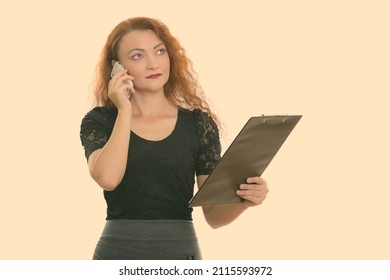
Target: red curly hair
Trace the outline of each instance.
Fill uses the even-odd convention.
[[[168,100],[174,104],[182,108],[191,110],[197,108],[208,113],[219,124],[216,115],[212,113],[203,91],[197,80],[197,75],[193,68],[193,65],[190,59],[186,57],[185,51],[181,46],[176,38],[172,36],[166,25],[159,20],[145,17],[133,17],[119,23],[110,33],[104,46],[96,70],[96,81],[94,90],[95,104],[112,108],[116,107],[108,97],[108,84],[111,78],[110,74],[112,69],[112,60],[119,60],[118,55],[118,51],[119,43],[122,37],[129,32],[136,30],[152,30],[165,45],[170,59],[170,73],[168,81],[164,86],[164,93]]]

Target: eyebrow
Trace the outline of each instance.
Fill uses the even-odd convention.
[[[131,52],[136,51],[145,51],[145,49],[138,48],[134,48],[132,49],[128,52],[126,56],[130,54]],[[158,44],[154,47],[152,48],[154,49],[158,48],[160,46],[165,44],[162,42]]]

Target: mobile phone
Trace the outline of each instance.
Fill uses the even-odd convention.
[[[124,70],[124,67],[117,61],[115,61],[113,67],[112,71],[111,72],[111,77],[112,77],[117,73],[120,71]],[[129,85],[133,87],[133,84],[131,80],[126,80],[125,82],[129,84]]]

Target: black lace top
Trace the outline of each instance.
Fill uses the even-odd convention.
[[[112,191],[104,191],[104,195],[107,205],[107,220],[116,219],[179,219],[192,220],[192,209],[188,207],[188,202],[193,197],[195,179],[195,175],[209,175],[221,157],[221,148],[217,126],[212,118],[198,109],[192,111],[180,109],[174,130],[169,136],[160,141],[152,141],[144,139],[131,132],[127,166],[124,176],[120,184]],[[117,114],[117,110],[104,107],[96,107],[88,113],[82,120],[80,136],[82,144],[85,150],[87,160],[92,152],[103,147],[111,135]]]

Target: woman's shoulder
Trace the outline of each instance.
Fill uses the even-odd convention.
[[[85,115],[82,121],[83,123],[87,122],[91,122],[91,121],[100,123],[104,125],[113,125],[115,121],[117,114],[117,109],[115,108],[111,108],[104,106],[96,106],[88,112]]]
[[[198,134],[198,135],[202,136],[206,134],[212,133],[213,134],[218,134],[218,127],[215,121],[211,115],[206,111],[203,110],[199,108],[194,108],[196,109],[183,109],[181,110],[186,117],[191,120],[192,123]]]
[[[191,109],[179,108],[180,111],[185,115],[189,117],[191,117],[195,119],[195,121],[205,121],[205,120],[210,118],[210,116],[207,112],[202,110],[203,109],[197,108]]]
[[[86,116],[97,117],[101,116],[106,117],[112,115],[117,112],[116,108],[111,108],[104,106],[97,106],[93,108],[88,112],[87,111]]]
[[[111,108],[104,106],[96,106],[88,112],[86,113],[85,117],[95,118],[99,119],[104,118],[109,118],[117,115],[117,109],[115,108]]]

